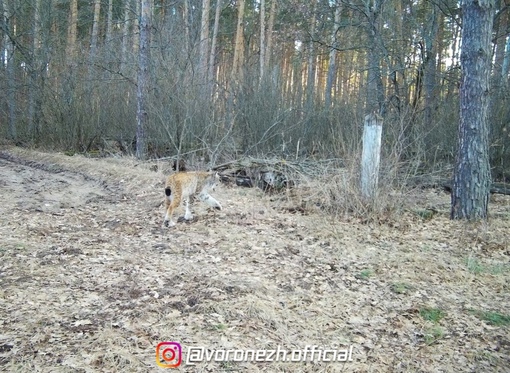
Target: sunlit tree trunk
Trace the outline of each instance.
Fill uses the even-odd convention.
[[[74,63],[76,51],[77,34],[78,12],[78,0],[70,0],[69,16],[68,29],[67,35],[66,54],[68,64]]]
[[[148,102],[147,103],[150,83],[149,65],[150,63],[150,26],[151,13],[150,0],[141,0],[141,9],[139,25],[139,58],[138,67],[137,90],[137,119],[136,142],[136,157],[139,159],[145,159],[147,151],[146,138],[146,129],[149,123]]]
[[[212,84],[214,77],[215,73],[215,69],[216,49],[219,26],[222,2],[221,0],[217,0],[215,12],[215,16],[213,30],[209,60],[208,77],[208,84]]]
[[[201,28],[200,33],[200,40],[199,69],[199,73],[202,80],[206,80],[208,75],[207,69],[208,69],[209,43],[209,26],[210,0],[202,0]]]
[[[237,14],[238,12],[237,23],[235,41],[234,46],[233,69],[232,68],[233,80],[238,83],[243,82],[243,75],[244,53],[244,18],[245,0],[239,0],[237,3]]]
[[[325,94],[325,107],[330,109],[331,105],[331,99],[333,83],[335,80],[336,70],[337,66],[336,62],[337,46],[337,32],[340,22],[341,9],[342,9],[340,1],[336,6],[335,13],[334,21],[332,29],[331,38],[331,44],[329,58],[329,62]]]
[[[317,0],[313,0],[311,17],[310,24],[310,40],[308,46],[307,76],[306,83],[306,106],[307,110],[311,110],[313,106],[315,87],[315,78],[316,68],[315,59],[314,40],[316,29],[316,10]]]
[[[462,0],[463,17],[461,62],[462,72],[460,94],[460,113],[458,151],[451,196],[451,219],[487,219],[488,207],[491,178],[490,173],[488,140],[489,128],[488,123],[489,87],[489,77],[491,65],[491,42],[494,8],[494,0]]]
[[[101,0],[94,0],[93,7],[93,20],[90,45],[88,73],[88,81],[91,83],[95,69],[97,50],[98,45],[100,16],[101,4]]]
[[[259,64],[259,81],[263,81],[265,70],[265,60],[266,62],[265,55],[266,49],[265,30],[266,26],[265,17],[265,0],[260,0],[260,41]]]
[[[271,0],[271,4],[269,17],[267,29],[267,35],[266,50],[264,54],[265,60],[265,68],[267,69],[268,66],[270,66],[271,58],[273,51],[273,32],[275,19],[276,9],[277,0]]]
[[[381,61],[380,38],[380,16],[383,0],[374,0],[367,3],[366,13],[368,22],[366,27],[368,44],[369,46],[367,53],[368,66],[367,79],[367,90],[366,109],[367,113],[375,113],[384,116],[385,112],[384,103],[384,94],[381,73]]]

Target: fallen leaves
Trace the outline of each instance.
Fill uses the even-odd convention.
[[[226,207],[221,213],[213,213],[196,203],[198,219],[190,224],[180,222],[175,228],[161,228],[163,213],[156,202],[161,200],[161,174],[132,165],[134,160],[97,160],[53,154],[41,156],[39,163],[49,162],[55,166],[34,168],[27,164],[0,162],[3,174],[0,234],[0,366],[6,370],[48,370],[147,371],[155,369],[154,347],[163,340],[179,341],[184,346],[203,346],[207,348],[304,348],[307,344],[328,347],[353,345],[353,363],[232,363],[228,369],[253,372],[262,371],[324,372],[343,371],[505,371],[510,363],[508,325],[495,325],[508,317],[509,301],[508,235],[510,220],[502,218],[510,203],[509,197],[501,197],[491,207],[499,217],[485,226],[469,227],[449,220],[440,207],[430,219],[402,216],[406,226],[365,224],[355,219],[335,221],[318,211],[304,215],[289,212],[257,190],[222,186],[214,194]],[[432,206],[448,206],[447,196],[425,195]],[[216,362],[197,364],[200,371],[218,371],[226,367]],[[439,310],[442,317],[425,320],[419,310]],[[38,157],[40,153],[24,152],[18,156]]]

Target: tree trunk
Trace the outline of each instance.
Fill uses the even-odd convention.
[[[112,41],[113,23],[113,0],[108,0],[107,17],[106,35],[105,40],[106,38],[106,43],[109,47],[110,42]]]
[[[508,78],[509,73],[510,61],[510,36],[507,36],[505,54],[502,66],[502,76],[503,84],[507,85],[509,77]]]
[[[238,14],[236,32],[235,42],[234,49],[234,57],[232,75],[233,73],[233,80],[238,83],[243,81],[243,75],[244,53],[244,18],[245,0],[238,0]]]
[[[101,0],[94,0],[93,17],[93,24],[92,29],[90,49],[90,53],[91,59],[94,59],[96,53],[98,41],[99,30],[100,12],[101,4]]]
[[[372,200],[377,196],[377,192],[379,169],[381,146],[382,128],[382,118],[375,114],[370,114],[365,117],[363,136],[362,162],[361,167],[361,192],[363,197],[367,200]]]
[[[493,22],[494,4],[493,0],[462,0],[463,19],[461,59],[462,75],[460,93],[460,113],[458,149],[451,198],[451,219],[487,219],[489,195],[491,179],[490,173],[488,139],[488,123],[487,119],[489,100],[489,77],[491,65],[491,38]]]
[[[73,64],[75,59],[77,35],[78,11],[78,0],[71,0],[70,3],[68,30],[66,49],[66,57],[69,64]]]
[[[455,22],[453,33],[453,43],[451,49],[451,64],[449,68],[449,72],[447,94],[447,99],[454,95],[456,90],[457,83],[456,76],[456,70],[459,62],[458,59],[458,42],[460,30],[460,26]]]
[[[121,71],[125,71],[125,67],[128,60],[128,46],[130,45],[129,41],[131,21],[130,23],[130,14],[131,8],[130,6],[131,0],[125,0],[124,7],[124,16],[123,25],[122,38],[121,61]]]
[[[262,82],[265,72],[265,60],[266,62],[265,55],[266,50],[265,29],[266,25],[265,20],[265,0],[260,0],[260,41],[259,64],[259,82]]]
[[[28,94],[28,128],[30,136],[36,138],[39,131],[39,113],[37,111],[38,96],[41,94],[38,82],[38,77],[42,72],[40,69],[41,63],[39,53],[41,45],[41,0],[35,0],[34,9],[33,39],[31,60],[30,73],[30,84]]]
[[[94,0],[93,15],[93,22],[91,36],[90,48],[89,57],[88,76],[88,80],[89,84],[91,83],[95,69],[94,68],[96,58],[98,42],[99,34],[100,11],[101,9],[101,0]],[[93,96],[95,95],[93,92]]]
[[[336,69],[337,39],[337,32],[340,22],[341,9],[342,9],[340,1],[337,3],[335,12],[334,21],[331,37],[331,43],[328,69],[326,86],[325,95],[325,106],[327,109],[331,107],[331,99],[333,83],[335,80]]]
[[[141,33],[141,28],[140,24],[142,15],[141,12],[141,2],[147,2],[147,0],[135,0],[135,12],[133,28],[135,30],[140,30]],[[141,41],[141,37],[136,37],[138,36],[134,35],[133,40],[133,44],[132,51],[134,56],[140,55],[139,54],[139,50]],[[147,20],[151,19],[150,18],[150,10],[147,16]],[[145,5],[150,6],[150,3]]]
[[[370,114],[377,114],[384,116],[385,112],[384,103],[384,96],[383,85],[381,75],[381,66],[380,35],[379,31],[380,25],[380,14],[383,0],[375,2],[372,7],[367,7],[366,11],[367,17],[367,30],[366,28],[369,48],[367,54],[368,65],[367,80],[367,89],[366,112]]]
[[[151,17],[150,0],[141,0],[141,12],[139,26],[139,60],[137,86],[137,120],[136,143],[136,157],[139,159],[145,159],[147,150],[145,132],[148,125],[149,119],[147,103],[150,81],[149,67],[150,59],[150,21]]]
[[[265,60],[264,64],[266,69],[270,64],[272,52],[273,44],[273,35],[274,23],[276,11],[276,4],[277,0],[272,0],[271,3],[270,13],[269,18],[267,32],[267,37],[266,50],[264,54]]]
[[[199,73],[201,80],[205,81],[208,76],[207,70],[208,66],[209,47],[209,26],[210,0],[202,0],[201,30],[200,31],[200,42],[199,69]]]
[[[7,98],[8,114],[8,135],[10,139],[15,141],[17,138],[17,129],[16,124],[17,120],[16,115],[17,108],[16,101],[15,66],[16,68],[15,57],[15,46],[13,42],[15,35],[15,28],[11,23],[11,15],[9,5],[5,0],[2,2],[3,8],[3,23],[6,31],[4,34],[4,49],[3,53],[5,57],[5,66],[7,78],[7,90],[6,94]]]
[[[222,2],[221,0],[217,0],[213,30],[213,34],[211,43],[211,47],[209,60],[208,77],[208,84],[211,85],[214,79],[215,71],[216,45],[217,43],[217,38],[219,27],[219,23],[221,11],[221,6]]]
[[[184,28],[185,38],[185,53],[188,54],[191,47],[191,29],[189,11],[189,0],[184,0],[183,13]]]
[[[430,14],[425,26],[423,62],[423,85],[425,97],[424,110],[424,125],[428,127],[432,124],[435,100],[436,80],[436,65],[437,49],[436,40],[439,28],[439,13],[440,11],[436,5],[431,4]]]
[[[504,11],[500,10],[500,15],[495,26],[496,40],[495,46],[496,48],[494,62],[494,67],[492,76],[491,87],[492,91],[496,91],[500,92],[504,78],[503,71],[507,35],[508,31],[509,21],[510,16],[508,10]]]
[[[310,24],[310,40],[308,46],[308,63],[307,68],[306,107],[309,113],[312,110],[314,101],[315,81],[315,76],[316,68],[315,59],[316,57],[314,49],[314,39],[316,27],[316,10],[317,0],[313,0],[312,9],[311,19]]]

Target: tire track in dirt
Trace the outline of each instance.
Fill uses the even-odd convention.
[[[22,201],[30,200],[34,203],[42,203],[41,209],[48,207],[52,208],[80,206],[95,199],[119,194],[119,187],[108,183],[104,180],[95,178],[83,172],[68,170],[59,165],[42,163],[37,161],[20,158],[6,152],[0,152],[0,170],[2,170],[2,178],[1,183],[7,198],[11,192]],[[14,199],[4,198],[9,201]]]

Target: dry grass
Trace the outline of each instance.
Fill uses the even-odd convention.
[[[2,197],[0,233],[0,370],[12,372],[156,372],[155,347],[160,341],[177,341],[186,347],[249,349],[303,349],[308,344],[330,349],[353,346],[353,361],[344,363],[308,362],[203,362],[193,366],[181,366],[180,371],[199,372],[239,371],[250,372],[442,372],[507,371],[510,364],[509,325],[489,323],[480,316],[492,313],[508,318],[510,273],[509,268],[510,198],[494,196],[490,205],[492,219],[486,224],[467,224],[448,220],[449,197],[441,192],[426,190],[401,197],[407,204],[387,223],[366,220],[358,213],[326,214],[323,205],[331,179],[300,186],[296,194],[286,197],[268,196],[257,190],[222,185],[214,194],[225,208],[220,212],[207,212],[204,206],[196,205],[196,222],[179,224],[174,229],[162,228],[162,186],[167,165],[137,162],[131,159],[91,159],[6,148],[0,160]],[[431,206],[438,212],[426,220],[417,211]],[[304,213],[290,213],[288,207],[297,206],[303,199],[306,208],[293,209]],[[330,185],[341,185],[346,179],[337,174]]]

